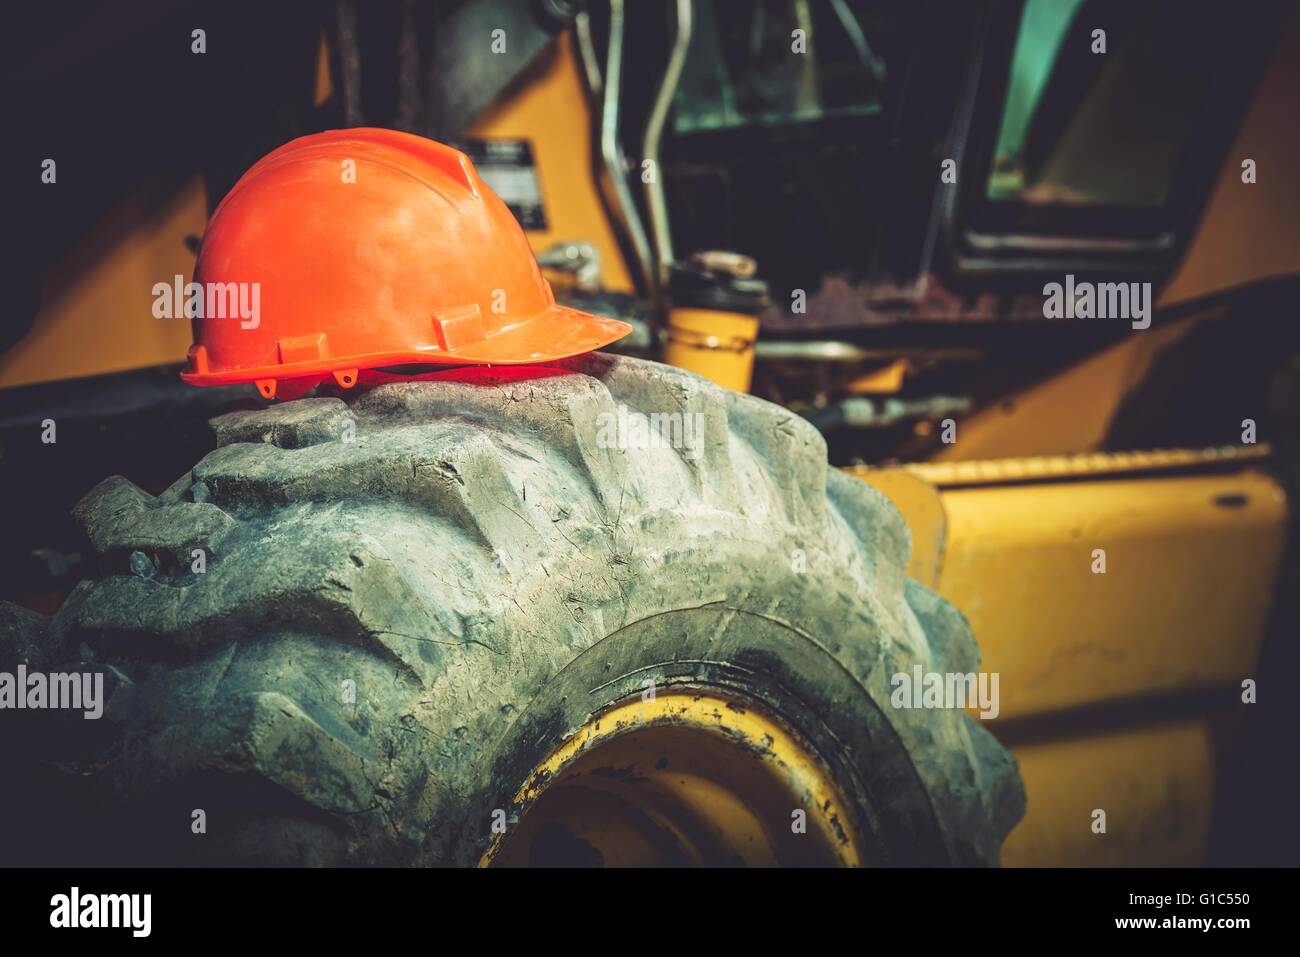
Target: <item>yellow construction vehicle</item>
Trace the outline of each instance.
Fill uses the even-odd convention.
[[[111,742],[53,732],[25,714],[15,758],[39,769],[5,815],[6,845],[46,853],[41,807],[96,806],[68,847],[109,822],[133,844],[98,848],[99,861],[239,860],[267,863],[1252,865],[1300,862],[1288,679],[1297,672],[1293,487],[1299,473],[1300,343],[1289,316],[1300,290],[1300,196],[1293,173],[1300,11],[1280,2],[1227,18],[1162,0],[1020,0],[1016,2],[468,0],[442,4],[283,4],[249,32],[238,4],[194,26],[179,12],[82,26],[75,69],[45,77],[43,52],[71,42],[47,21],[22,68],[45,93],[25,121],[32,173],[18,210],[31,241],[7,265],[19,307],[0,331],[1,671],[108,673]],[[625,322],[633,331],[602,353],[517,366],[425,368],[391,360],[285,403],[249,385],[191,388],[197,324],[155,316],[152,287],[190,276],[211,213],[258,158],[307,133],[390,128],[452,145],[512,213],[561,305]],[[158,811],[221,772],[233,829],[197,851],[160,833]],[[152,116],[201,116],[202,142],[160,143]]]

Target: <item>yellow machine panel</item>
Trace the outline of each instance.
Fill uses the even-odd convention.
[[[1209,835],[1215,759],[1210,723],[1203,719],[1121,729],[1111,733],[1013,746],[1029,798],[1025,816],[1003,845],[1002,860],[1005,866],[1196,866],[1203,862]]]
[[[139,195],[123,203],[106,218],[103,228],[122,238],[106,247],[98,242],[84,242],[43,285],[42,306],[30,333],[0,356],[0,389],[42,382],[81,377],[183,361],[193,338],[188,319],[160,319],[153,317],[153,286],[163,277],[190,276],[195,258],[185,245],[185,237],[201,235],[208,215],[202,180],[196,177],[158,206]]]
[[[496,103],[466,132],[469,136],[487,139],[525,139],[532,143],[539,182],[548,220],[546,230],[533,230],[527,233],[535,251],[540,252],[558,242],[582,240],[591,244],[600,255],[602,286],[609,291],[631,292],[632,282],[614,234],[594,186],[592,171],[591,121],[570,34],[562,34],[539,58],[529,82]]]
[[[1279,486],[1263,472],[948,490],[942,493],[949,531],[938,590],[965,612],[980,642],[986,668],[1002,673],[1002,720],[1127,697],[1218,684],[1236,684],[1249,675],[1266,623],[1284,538],[1285,498]]]
[[[923,464],[892,469],[850,469],[888,496],[908,520],[914,544],[909,572],[944,595],[965,613],[982,650],[982,671],[999,674],[1000,713],[986,725],[1019,759],[1028,795],[1028,814],[1006,842],[1003,862],[1015,865],[1181,865],[1202,863],[1213,804],[1214,755],[1209,730],[1218,708],[1238,699],[1243,679],[1253,678],[1285,543],[1288,508],[1284,491],[1272,476],[1249,463],[1267,455],[1266,447]],[[1161,704],[1180,694],[1199,716],[1171,722]],[[1092,830],[1095,810],[1106,811],[1106,833]],[[1105,732],[1083,731],[1109,715]],[[1222,468],[1235,457],[1243,459],[1236,468]]]

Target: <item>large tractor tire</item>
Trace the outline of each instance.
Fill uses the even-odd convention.
[[[663,365],[596,354],[545,369],[458,369],[214,418],[217,448],[156,499],[118,476],[101,482],[75,509],[100,564],[49,621],[10,611],[5,647],[51,667],[72,660],[108,674],[111,693],[102,722],[63,722],[60,771],[94,799],[116,844],[143,862],[239,861],[276,864],[679,863],[992,864],[1025,803],[1015,760],[963,711],[891,708],[891,677],[900,672],[976,672],[979,653],[963,617],[944,600],[905,577],[910,533],[897,511],[872,487],[828,468],[823,438],[796,414]],[[694,448],[667,447],[638,415],[681,415],[704,427]]]

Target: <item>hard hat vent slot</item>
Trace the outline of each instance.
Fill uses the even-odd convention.
[[[439,347],[445,351],[450,351],[482,341],[486,336],[480,309],[476,303],[458,308],[435,313],[433,324]]]
[[[281,338],[277,341],[279,356],[279,360],[282,364],[317,360],[329,358],[329,352],[327,338],[324,333],[314,333],[309,335]]]
[[[202,374],[208,374],[210,370],[210,365],[207,350],[205,346],[196,344],[190,347],[188,351],[189,367],[191,372]]]

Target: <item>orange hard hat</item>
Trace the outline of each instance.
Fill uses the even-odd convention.
[[[265,156],[243,175],[213,213],[203,236],[190,293],[195,340],[182,379],[197,386],[255,382],[266,397],[275,396],[277,381],[316,382],[331,375],[345,388],[356,383],[359,370],[402,364],[531,364],[577,355],[605,346],[632,331],[628,324],[557,305],[522,230],[503,202],[484,184],[464,153],[419,136],[390,130],[361,128],[326,132],[296,139]]]

